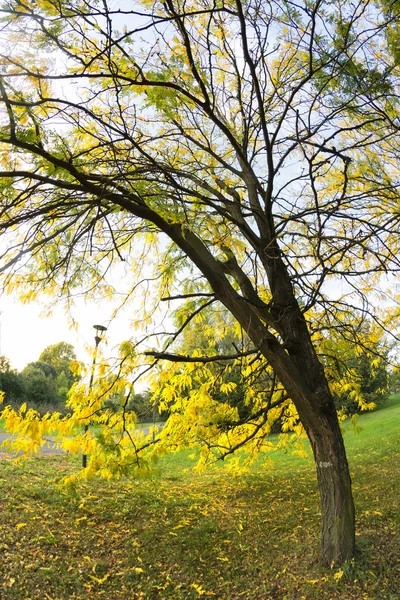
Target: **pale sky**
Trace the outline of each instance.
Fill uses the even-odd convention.
[[[83,301],[79,302],[74,312],[74,317],[78,323],[78,332],[70,327],[69,319],[64,313],[61,307],[55,309],[52,316],[45,318],[41,318],[40,314],[44,308],[38,303],[23,304],[9,296],[3,296],[0,300],[1,319],[0,354],[5,356],[11,361],[11,366],[19,371],[30,362],[37,361],[42,350],[48,346],[63,341],[70,343],[74,346],[79,360],[86,362],[91,361],[86,348],[94,345],[95,330],[92,325],[97,324],[109,326],[106,339],[102,342],[104,354],[111,353],[113,348],[123,341],[130,338],[132,334],[129,325],[130,316],[128,310],[121,314],[109,325],[113,306],[104,300],[97,304],[86,305]]]

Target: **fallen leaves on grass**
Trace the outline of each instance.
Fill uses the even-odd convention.
[[[215,597],[221,600],[312,600],[379,600],[396,598],[400,580],[400,567],[396,559],[400,553],[399,522],[396,491],[400,486],[400,463],[397,449],[385,448],[392,458],[387,461],[378,460],[379,468],[365,467],[362,457],[353,460],[355,496],[360,517],[357,541],[361,551],[358,558],[337,570],[327,571],[319,568],[315,559],[319,533],[318,495],[313,466],[306,461],[292,472],[265,472],[260,468],[240,478],[220,470],[201,474],[185,473],[180,456],[174,473],[174,457],[169,458],[165,477],[141,482],[126,478],[118,482],[91,481],[69,489],[58,486],[58,480],[80,468],[78,462],[65,456],[36,459],[14,468],[7,460],[0,463],[1,498],[0,525],[2,529],[0,589],[6,589],[6,600],[43,600],[44,586],[50,598],[64,600],[164,600],[192,600],[199,597]],[[390,466],[390,475],[381,464]]]

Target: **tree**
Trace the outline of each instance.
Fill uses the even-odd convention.
[[[39,361],[32,362],[28,363],[26,367],[23,369],[22,373],[27,373],[30,369],[42,372],[44,376],[50,379],[54,380],[57,375],[55,368],[51,365],[39,360]]]
[[[149,390],[143,390],[142,392],[134,394],[127,408],[135,413],[137,417],[139,423],[147,423],[151,422],[156,419],[159,419],[158,415],[157,406],[152,400],[152,395]]]
[[[77,378],[70,369],[77,360],[76,354],[74,348],[71,344],[64,342],[59,342],[59,343],[46,347],[39,356],[39,361],[51,366],[54,369],[56,377],[58,377],[64,374],[66,380],[64,383],[70,387],[77,379]]]
[[[388,371],[390,346],[387,341],[387,336],[383,336],[381,329],[368,322],[360,323],[353,319],[350,329],[335,332],[331,332],[329,339],[322,335],[318,344],[318,353],[325,366],[325,370],[335,401],[337,409],[349,414],[370,410],[382,405],[388,397],[389,387],[389,375]]]
[[[73,346],[65,342],[59,342],[59,343],[46,347],[41,353],[38,361],[29,363],[22,372],[21,375],[25,381],[26,397],[27,402],[35,407],[41,407],[45,412],[50,407],[57,407],[66,403],[69,392],[74,383],[78,381],[77,375],[72,372],[73,365],[77,359]]]
[[[44,363],[37,362],[27,364],[21,373],[24,379],[25,385],[25,398],[28,404],[43,412],[47,412],[50,407],[57,406],[59,399],[54,376],[50,367]]]
[[[71,387],[70,381],[69,381],[67,376],[64,371],[60,371],[62,372],[57,376],[56,380],[56,384],[58,396],[60,400],[64,403],[67,401],[68,393]]]
[[[25,388],[24,381],[20,374],[16,370],[11,367],[11,364],[8,358],[2,355],[0,358],[0,390],[5,393],[5,403],[11,402],[13,404],[20,404],[24,401],[25,395]]]
[[[105,279],[110,263],[127,260],[133,283],[127,296],[137,290],[141,280],[154,278],[154,302],[144,292],[145,306],[137,321],[147,327],[162,295],[172,302],[187,296],[187,321],[208,305],[224,305],[252,344],[250,349],[293,403],[308,436],[314,454],[322,508],[321,560],[326,564],[343,562],[354,554],[355,532],[351,480],[333,399],[315,343],[315,333],[342,327],[344,314],[361,319],[367,314],[384,326],[374,292],[382,275],[399,270],[399,216],[396,180],[398,148],[398,65],[394,46],[397,4],[347,3],[340,0],[297,3],[230,0],[226,2],[143,1],[131,8],[89,2],[38,0],[33,4],[11,0],[3,6],[1,77],[1,231],[9,242],[2,255],[5,288],[31,298],[45,287],[47,293],[66,295],[69,302],[76,292],[113,294],[113,288]],[[276,410],[282,402],[280,390],[254,409],[252,422],[245,426],[259,436],[268,422],[267,413]],[[176,357],[169,351],[180,330],[168,334],[162,350],[151,350],[155,363],[167,358],[205,365],[216,357]],[[99,413],[106,389],[97,388],[73,405],[88,419]],[[135,348],[125,343],[121,366],[140,364]],[[226,409],[220,419],[241,430],[244,424]],[[129,440],[121,436],[117,459],[123,461]],[[127,427],[123,405],[119,428]],[[220,431],[214,418],[209,435]],[[131,451],[146,452],[148,443]]]
[[[71,365],[76,359],[74,347],[66,342],[60,342],[46,347],[41,353],[39,357],[40,361],[52,366],[55,370],[57,375],[63,372],[67,374],[71,372]]]
[[[393,369],[390,374],[390,390],[393,392],[398,393],[400,390],[400,370],[399,365],[396,365]]]

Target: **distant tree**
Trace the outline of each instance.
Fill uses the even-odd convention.
[[[319,348],[321,358],[325,363],[325,370],[334,398],[337,409],[349,414],[358,413],[367,410],[371,410],[383,404],[389,395],[389,379],[388,362],[389,346],[381,330],[375,327],[367,321],[358,322],[355,318],[347,330],[339,331],[335,330],[331,332],[330,336],[320,339]]]
[[[25,386],[24,379],[16,370],[12,368],[9,359],[4,356],[0,356],[0,390],[5,392],[5,403],[18,404],[23,402],[25,398]]]
[[[104,408],[109,409],[113,414],[117,414],[123,406],[127,412],[134,412],[138,423],[151,422],[153,418],[160,419],[160,415],[156,409],[157,407],[152,398],[152,393],[147,389],[142,392],[136,393],[132,393],[127,397],[123,390],[114,392],[108,395],[107,399],[104,403]],[[109,377],[109,384],[111,388],[113,377]],[[163,418],[166,418],[165,413]]]
[[[130,401],[127,408],[134,411],[137,417],[138,423],[150,422],[154,419],[159,421],[160,417],[157,408],[152,400],[152,394],[149,390],[145,390],[141,392],[133,395],[132,399]],[[161,419],[163,419],[163,415],[161,415]],[[164,418],[166,416],[164,413]]]
[[[394,393],[396,393],[400,392],[400,365],[396,365],[392,370],[390,374],[389,379],[390,391]]]
[[[25,387],[25,394],[27,403],[38,410],[46,409],[59,404],[59,398],[57,390],[55,378],[52,372],[52,368],[40,362],[28,364],[21,373],[24,379]],[[48,368],[47,375],[44,366]]]
[[[57,392],[60,399],[64,404],[67,400],[68,393],[71,387],[70,382],[65,372],[63,371],[57,376],[56,381]]]
[[[71,344],[62,341],[53,345],[46,347],[39,356],[39,361],[53,367],[56,377],[60,376],[63,372],[64,376],[65,374],[66,384],[64,379],[62,383],[64,387],[70,388],[77,379],[77,377],[72,373],[71,368],[72,363],[77,360],[76,354],[74,348]]]
[[[57,375],[56,371],[53,366],[40,360],[28,363],[21,373],[25,375],[30,372],[30,368],[31,369],[37,370],[42,372],[44,376],[49,377],[47,378],[55,379]]]
[[[48,346],[40,353],[38,365],[48,374],[50,369],[56,386],[59,402],[65,404],[67,400],[68,394],[72,386],[79,378],[71,370],[72,365],[77,359],[74,347],[70,344],[62,341],[53,345]]]

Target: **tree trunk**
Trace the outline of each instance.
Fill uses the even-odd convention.
[[[339,565],[353,557],[355,550],[355,511],[351,486],[351,479],[342,436],[332,395],[330,392],[323,368],[316,355],[304,323],[296,318],[296,330],[291,322],[291,331],[295,330],[290,340],[290,350],[285,352],[277,343],[268,342],[269,348],[264,353],[296,406],[300,418],[310,440],[314,455],[321,503],[321,563],[327,566]]]
[[[351,479],[342,436],[334,409],[331,414],[320,415],[320,424],[316,432],[313,427],[308,433],[315,459],[320,497],[321,511],[321,544],[320,557],[321,563],[327,566],[339,565],[353,557],[355,550],[355,510],[351,487]]]

